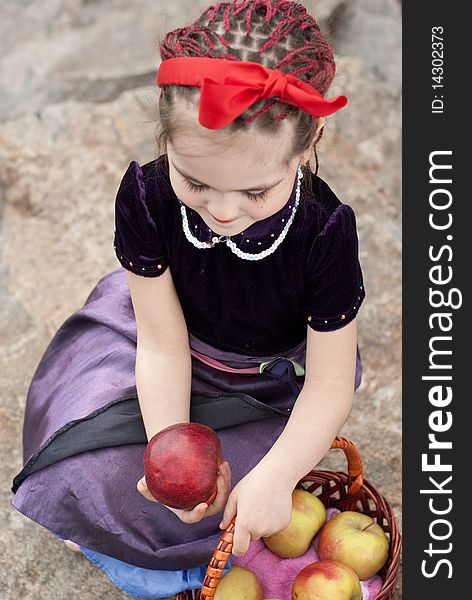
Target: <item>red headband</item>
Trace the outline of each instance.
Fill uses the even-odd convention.
[[[328,116],[348,104],[346,96],[338,96],[325,100],[318,91],[307,83],[288,73],[284,73],[277,69],[270,69],[256,62],[221,59],[208,57],[185,57],[172,58],[162,61],[159,67],[156,80],[158,85],[169,84],[200,86],[199,123],[210,129],[222,129],[240,115],[257,100],[278,96],[282,102],[294,105],[315,116]]]

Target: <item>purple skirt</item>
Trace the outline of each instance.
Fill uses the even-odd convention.
[[[222,513],[193,524],[186,524],[164,506],[147,501],[135,488],[143,473],[143,453],[147,440],[139,408],[135,384],[136,324],[125,271],[120,267],[100,279],[83,305],[62,324],[48,346],[33,376],[28,392],[24,419],[23,440],[24,466],[13,482],[12,506],[27,517],[61,537],[72,540],[84,547],[139,567],[160,570],[192,569],[208,562],[222,533],[219,527]],[[283,431],[304,381],[306,339],[282,356],[253,357],[221,350],[198,339],[189,332],[190,347],[195,353],[230,366],[231,372],[222,371],[192,356],[191,421],[203,423],[218,431],[222,447],[222,457],[231,464],[233,486],[258,464]],[[363,372],[358,348],[354,389],[360,385]],[[258,371],[238,373],[237,368]]]

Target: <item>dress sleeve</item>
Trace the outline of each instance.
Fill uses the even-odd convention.
[[[136,161],[132,161],[123,177],[116,196],[115,205],[115,216],[114,249],[118,260],[125,269],[139,275],[146,277],[156,277],[164,273],[169,264],[167,253],[161,237],[157,220],[157,199],[147,196],[141,167]]]
[[[348,204],[340,204],[331,214],[322,231],[316,236],[310,251],[307,264],[307,282],[303,310],[306,321],[311,328],[317,331],[332,331],[342,328],[355,318],[365,297],[363,276],[358,256],[358,240],[354,210]]]

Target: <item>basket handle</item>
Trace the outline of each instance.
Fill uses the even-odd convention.
[[[342,449],[345,453],[348,465],[348,484],[349,482],[348,493],[351,495],[355,496],[361,487],[362,487],[364,479],[363,473],[362,460],[359,452],[356,446],[349,440],[341,436],[336,436],[332,444],[330,449]]]
[[[234,516],[219,541],[207,568],[200,594],[200,600],[209,600],[213,599],[215,594],[217,585],[228,560],[232,552],[236,516]],[[337,435],[329,449],[342,449],[345,453],[348,465],[348,480],[349,484],[348,493],[352,495],[356,494],[363,484],[363,476],[362,461],[358,449],[352,442],[345,438]]]

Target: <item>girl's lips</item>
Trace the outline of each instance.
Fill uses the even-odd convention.
[[[222,220],[218,219],[215,217],[210,213],[209,213],[212,218],[219,223],[228,224],[226,223],[231,223],[236,219],[230,220]]]

